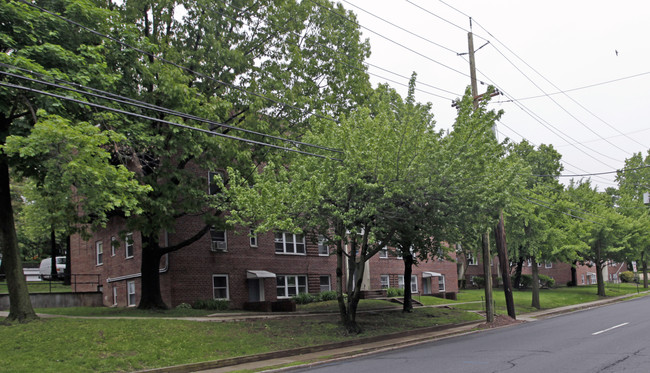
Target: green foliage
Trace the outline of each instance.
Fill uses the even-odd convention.
[[[485,286],[485,278],[482,276],[473,276],[472,279],[473,284],[479,288],[484,288]]]
[[[191,309],[193,308],[191,304],[187,303],[182,303],[178,305],[177,304],[176,309]]]
[[[404,289],[394,288],[387,288],[387,297],[396,297],[403,296],[404,294]]]
[[[222,311],[229,309],[230,305],[228,300],[222,300],[208,299],[206,300],[197,300],[192,304],[192,308],[197,309],[217,310]]]
[[[554,279],[549,276],[541,274],[538,275],[538,276],[541,287],[546,288],[552,288],[554,287],[556,282],[555,279]]]
[[[619,278],[620,278],[622,282],[627,283],[631,283],[635,282],[636,278],[635,274],[631,271],[624,271],[619,274]]]
[[[300,293],[296,295],[291,298],[297,303],[295,304],[306,304],[314,302],[320,301],[319,297],[317,295],[313,295],[308,293]]]
[[[521,288],[527,289],[525,288],[530,288],[532,284],[532,275],[528,274],[522,274],[521,277],[520,284]]]
[[[332,290],[330,291],[325,291],[320,293],[319,296],[320,300],[323,301],[337,300],[337,295],[336,291]]]

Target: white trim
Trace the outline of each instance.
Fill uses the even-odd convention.
[[[114,236],[111,236],[110,242],[111,250],[111,255],[112,257],[116,255],[116,250],[115,243],[117,240],[118,239]]]
[[[446,292],[446,288],[445,277],[444,275],[440,275],[440,276],[438,279],[438,292]]]
[[[289,232],[276,232],[274,235],[274,242],[275,254],[282,255],[300,255],[305,256],[307,252],[305,238],[304,234],[300,234],[296,235]],[[291,242],[293,245],[293,252],[287,251],[287,236],[291,236],[292,240]],[[277,245],[281,243],[282,245],[282,251],[278,251]],[[298,244],[302,245],[302,252],[298,252]],[[298,242],[298,236],[302,236],[301,242]],[[281,235],[281,240],[282,241],[278,240],[278,235]]]
[[[136,294],[135,281],[128,281],[127,284],[127,306],[130,307],[135,307],[136,305]],[[133,303],[131,303],[131,295],[133,295]],[[133,289],[133,293],[131,293],[131,284]]]
[[[436,277],[442,277],[443,275],[439,273],[430,271],[426,271],[421,273],[423,278]]]
[[[134,257],[134,253],[135,249],[134,245],[133,232],[130,232],[125,235],[125,257],[126,259],[130,259]],[[129,255],[129,245],[131,248],[131,255]],[[129,244],[130,241],[130,246]]]
[[[106,281],[108,283],[116,282],[126,280],[137,278],[141,277],[141,273],[137,273],[133,274],[125,275],[113,278],[107,278]]]
[[[257,279],[272,278],[276,278],[276,274],[273,273],[268,271],[262,270],[247,270],[247,279]]]
[[[96,266],[100,266],[103,265],[103,241],[101,240],[97,241],[96,241],[95,245],[96,253]]]
[[[380,275],[380,286],[382,289],[386,289],[390,287],[390,276],[388,275]],[[386,279],[386,282],[384,283],[383,279]],[[384,286],[385,284],[385,288]]]
[[[228,274],[213,274],[212,277],[212,285],[213,299],[218,300],[229,300],[229,278]],[[220,287],[216,288],[214,284],[214,279],[217,277],[226,279],[226,288],[225,286],[226,294],[226,298],[216,298],[215,295],[215,289],[224,289]]]

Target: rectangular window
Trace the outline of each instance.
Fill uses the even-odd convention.
[[[478,261],[471,252],[466,254],[468,266],[471,265],[478,265]]]
[[[381,275],[380,277],[381,289],[385,289],[389,288],[389,275]]]
[[[330,277],[329,275],[323,275],[325,276],[320,276],[320,292],[329,291],[331,290],[331,286]]]
[[[229,299],[229,284],[227,275],[213,275],[213,299],[222,299],[226,300]]]
[[[97,241],[96,244],[96,264],[98,265],[102,265],[103,263],[103,242],[101,241]]]
[[[252,229],[249,231],[250,247],[258,247],[258,240],[257,235],[253,229]]]
[[[279,233],[276,231],[274,240],[275,244],[275,252],[279,254],[299,254],[304,255],[306,254],[305,247],[305,240],[303,235],[299,234],[294,234],[286,232]]]
[[[379,258],[388,258],[388,249],[387,247],[383,247],[379,252]]]
[[[225,182],[224,181],[225,174],[222,172],[208,172],[208,194],[210,195],[214,195],[219,193],[220,191],[220,186],[217,182],[217,179],[221,178],[221,182]]]
[[[319,236],[318,245],[318,252],[320,256],[329,256],[329,248],[327,244],[324,236]]]
[[[445,292],[445,275],[440,275],[442,276],[438,277],[438,287],[439,292]]]
[[[418,291],[418,280],[417,275],[412,275],[411,278],[411,292],[413,293],[417,293]]]
[[[111,248],[111,256],[115,256],[116,255],[116,251],[117,245],[118,245],[117,240],[115,236],[112,236],[110,240]]]
[[[226,231],[220,230],[216,230],[214,226],[210,228],[211,244],[211,251],[216,252],[218,251],[223,252],[227,252],[227,238]]]
[[[118,299],[117,294],[117,287],[115,286],[114,285],[112,289],[113,301],[113,306],[117,306]]]
[[[276,275],[277,285],[277,298],[289,298],[298,294],[303,293],[307,293],[307,276],[285,275]]]
[[[125,246],[125,256],[128,260],[128,258],[133,258],[134,254],[134,246],[133,233],[131,232],[132,233],[127,233],[125,239],[126,239]]]
[[[127,284],[127,302],[128,306],[135,306],[136,304],[136,297],[135,282],[133,281],[128,281]]]
[[[400,289],[404,289],[404,276],[402,275],[398,275],[398,288]]]
[[[552,268],[552,262],[547,262],[549,261],[545,262],[545,268],[549,269]]]

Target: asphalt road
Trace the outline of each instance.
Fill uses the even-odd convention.
[[[481,373],[491,372],[598,373],[603,372],[650,373],[650,296],[524,324],[442,340],[407,348],[336,362],[297,371],[321,372],[390,373],[426,372]]]

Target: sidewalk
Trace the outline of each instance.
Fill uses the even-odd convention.
[[[478,327],[486,323],[483,321],[472,322],[421,329],[388,335],[362,339],[352,342],[345,342],[269,353],[200,363],[182,365],[141,371],[141,373],[183,373],[194,372],[217,373],[247,370],[273,370],[280,371],[291,368],[281,368],[289,365],[307,367],[333,361],[366,355],[383,351],[387,351],[427,342],[480,331]],[[530,322],[566,313],[600,306],[620,301],[638,294],[629,294],[621,296],[585,303],[545,310],[519,315],[516,320]],[[237,315],[231,318],[238,319]]]

